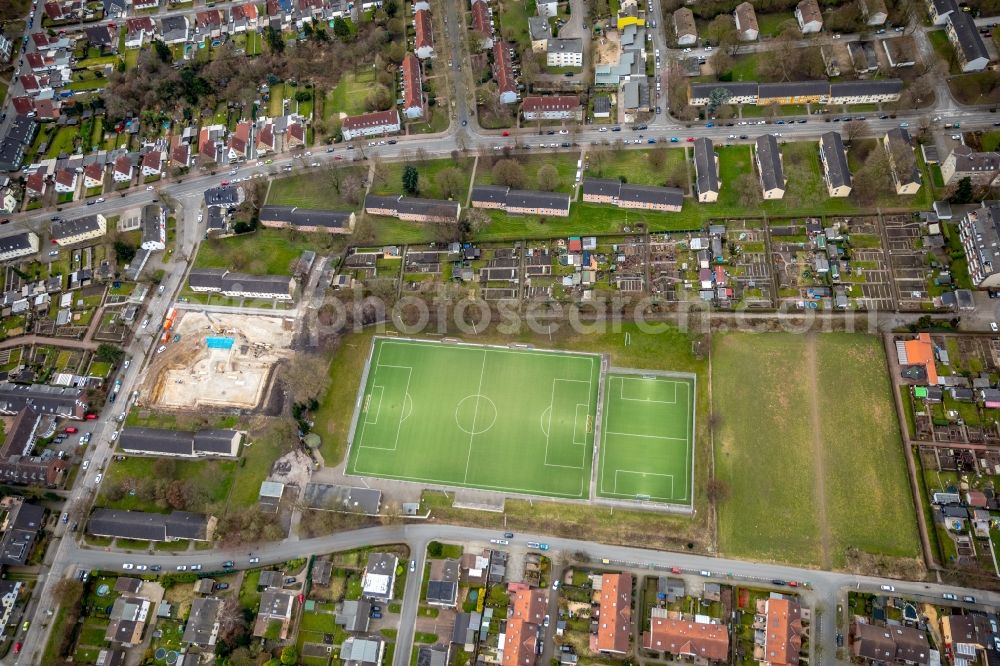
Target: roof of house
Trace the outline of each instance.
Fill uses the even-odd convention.
[[[587,195],[614,197],[619,197],[622,184],[620,180],[614,179],[604,179],[586,178],[582,184],[582,194]]]
[[[429,645],[421,645],[418,650],[417,661],[417,666],[445,666],[448,660],[449,646],[441,645],[427,646]]]
[[[856,623],[854,629],[854,638],[853,651],[855,656],[881,662],[892,662],[895,658],[895,646],[890,632],[884,627],[880,627],[865,623]]]
[[[503,655],[502,666],[531,666],[535,663],[536,649],[539,637],[539,624],[528,622],[518,619],[511,619],[507,623],[503,648]]]
[[[643,635],[643,647],[676,655],[692,655],[700,659],[715,661],[723,661],[727,659],[729,650],[729,636],[726,624],[712,624],[688,620],[654,616],[650,620],[650,630]]]
[[[384,642],[381,637],[372,636],[368,637],[350,637],[342,643],[340,655],[341,661],[352,666],[356,664],[361,666],[374,665],[378,663]]]
[[[471,201],[474,202],[494,203],[502,205],[506,205],[507,194],[510,188],[505,186],[481,185],[479,186],[474,186],[471,195]]]
[[[58,170],[55,175],[55,183],[68,187],[72,187],[75,183],[77,174],[73,169],[64,168]]]
[[[163,514],[135,511],[124,511],[99,508],[92,513],[88,525],[88,533],[100,536],[112,536],[132,539],[161,541],[169,538],[205,540],[207,533],[208,517],[204,514],[176,511],[169,514]]]
[[[350,220],[353,213],[349,211],[338,211],[290,206],[266,205],[260,209],[260,221],[265,222],[275,222],[286,223],[296,227],[321,227],[335,229],[342,229],[350,226]]]
[[[706,137],[701,137],[694,142],[694,159],[696,169],[698,192],[719,192],[719,185],[716,158],[712,141]]]
[[[430,11],[422,9],[418,9],[414,15],[415,41],[415,48],[431,47],[433,44],[433,36],[431,16]]]
[[[686,7],[682,7],[673,12],[673,18],[676,35],[679,37],[690,35],[697,36],[697,28],[695,18],[692,10]]]
[[[970,13],[962,11],[955,11],[949,17],[950,24],[955,35],[958,47],[962,52],[962,57],[966,63],[981,58],[989,60],[989,53],[975,23]]]
[[[545,16],[533,16],[528,19],[529,32],[531,40],[536,41],[548,39],[552,37],[550,24]],[[479,4],[486,4],[484,3],[476,3]]]
[[[827,177],[833,187],[851,186],[852,179],[841,135],[837,132],[830,131],[823,134],[820,139],[821,150],[825,158]]]
[[[209,189],[204,191],[204,201],[207,206],[229,206],[239,204],[240,192],[239,187],[234,185],[229,185]]]
[[[729,93],[729,97],[743,97],[747,96],[752,97],[757,96],[759,92],[759,85],[755,82],[713,82],[709,83],[694,83],[690,85],[691,91],[690,97],[693,99],[709,98],[716,89],[724,89]]]
[[[403,76],[404,86],[404,108],[414,108],[423,106],[421,76],[421,72],[419,60],[414,53],[408,52],[404,57],[401,67]]]
[[[399,124],[399,115],[397,109],[391,109],[386,111],[380,111],[346,117],[342,122],[342,129],[354,130],[370,127],[379,127]]]
[[[921,365],[926,368],[927,376],[927,383],[933,386],[938,383],[938,379],[935,362],[933,343],[928,333],[921,333],[914,339],[903,341],[903,346],[905,351],[907,364],[912,365]]]
[[[547,45],[547,53],[564,53],[583,54],[583,40],[580,38],[553,38],[548,40]]]
[[[497,41],[493,47],[494,62],[493,67],[499,93],[512,92],[516,92],[517,86],[507,45],[501,41]]]
[[[758,25],[754,7],[748,2],[744,2],[736,6],[734,13],[737,19],[740,31],[753,30],[758,30]]]
[[[507,194],[506,201],[507,207],[522,208],[570,210],[570,195],[563,193],[518,190],[510,190]]]
[[[912,156],[912,140],[907,130],[901,127],[897,127],[890,130],[886,133],[886,140],[889,145],[890,156],[893,160],[893,168],[896,169],[895,161],[895,156],[908,154]],[[914,158],[910,163],[909,173],[901,174],[897,172],[895,175],[899,182],[904,184],[921,182],[921,174]]]
[[[525,97],[522,103],[522,112],[527,113],[536,113],[550,111],[568,111],[575,110],[580,108],[580,100],[578,96],[572,95],[548,95],[544,96],[531,96]]]
[[[618,196],[620,200],[624,201],[673,206],[681,206],[683,202],[684,191],[678,188],[640,185],[623,183]]]
[[[830,83],[825,80],[812,80],[810,81],[799,81],[775,83],[759,83],[758,88],[758,97],[762,100],[785,97],[806,96],[825,96],[829,94]]]
[[[964,144],[961,144],[952,149],[955,165],[955,171],[960,173],[967,172],[992,172],[1000,170],[1000,152],[993,151],[989,152],[979,152],[975,151],[970,147]]]
[[[765,603],[766,628],[765,635],[765,655],[768,662],[775,665],[788,664],[798,664],[802,640],[801,606],[796,602],[785,598],[769,598]]]
[[[205,646],[211,646],[215,644],[218,633],[219,615],[223,605],[223,600],[215,598],[197,598],[192,601],[189,615],[182,637],[183,643]]]
[[[822,23],[822,15],[817,0],[802,0],[797,4],[796,9],[801,17],[804,25],[815,21]]]
[[[472,25],[474,30],[486,36],[492,35],[493,31],[490,21],[490,12],[488,4],[483,0],[472,3]],[[529,30],[532,39],[536,39],[535,34],[532,30],[532,22],[536,17],[529,17]]]
[[[600,595],[600,615],[598,620],[597,639],[596,643],[599,651],[628,652],[631,630],[632,608],[632,575],[628,573],[611,574],[605,573],[602,577],[602,585]]]
[[[549,599],[547,589],[543,588],[526,589],[522,588],[516,591],[512,597],[510,605],[511,618],[517,619],[541,625],[548,610]]]
[[[244,19],[250,20],[258,18],[257,6],[253,3],[246,3],[246,4],[234,6],[231,10],[231,17],[233,20]]]
[[[252,292],[268,294],[290,294],[294,282],[292,276],[272,275],[254,275],[242,273],[231,272],[224,269],[192,269],[189,273],[188,281],[190,286],[217,290],[223,292],[236,292],[247,293]]]
[[[51,238],[59,240],[76,236],[82,234],[101,230],[101,221],[95,213],[87,216],[70,220],[63,220],[53,223],[50,228],[50,234]]]
[[[764,190],[783,189],[785,185],[785,179],[782,166],[781,153],[776,137],[770,133],[758,137],[755,141],[755,152],[762,184]]]
[[[427,602],[454,603],[457,595],[459,574],[459,561],[454,559],[432,560],[426,595]]]
[[[131,158],[127,155],[123,155],[115,160],[114,167],[114,171],[123,175],[130,175],[133,165]]]
[[[903,87],[903,82],[898,79],[875,79],[873,80],[843,81],[830,83],[830,97],[834,98],[858,96],[891,95],[899,94]]]
[[[371,609],[371,602],[366,599],[360,599],[356,600],[343,600],[337,610],[335,616],[335,623],[344,627],[346,631],[353,632],[358,631],[362,632],[367,631],[369,623],[369,616]]]
[[[94,45],[107,46],[115,43],[118,34],[108,25],[102,26],[93,26],[85,28],[85,33],[89,42]]]

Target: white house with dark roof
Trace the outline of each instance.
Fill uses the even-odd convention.
[[[395,108],[387,111],[373,112],[345,118],[342,122],[341,127],[342,135],[345,141],[360,137],[385,135],[397,133],[401,130],[399,114]]]
[[[373,552],[369,554],[362,581],[362,594],[363,598],[386,602],[393,598],[396,573],[396,569],[399,563],[398,557],[394,554]]]
[[[719,161],[712,142],[708,137],[701,137],[694,142],[694,158],[696,174],[696,188],[699,202],[708,203],[717,201],[720,192],[719,171]]]
[[[215,292],[230,297],[259,298],[282,300],[293,300],[296,283],[292,276],[272,275],[254,275],[232,272],[225,269],[192,269],[188,276],[188,283],[192,290],[200,292]]]
[[[70,220],[62,220],[53,223],[50,229],[50,238],[61,247],[69,246],[104,236],[107,231],[106,218],[100,214],[96,214]]]
[[[755,165],[757,170],[763,198],[769,200],[777,200],[783,198],[786,183],[783,171],[782,155],[775,136],[770,133],[759,137],[755,140],[753,148]]]
[[[242,434],[238,431],[206,429],[194,432],[155,428],[128,427],[122,430],[118,443],[119,449],[131,455],[145,455],[195,458],[196,457],[237,457]]]
[[[819,141],[819,155],[823,167],[824,179],[830,197],[848,197],[852,188],[852,179],[841,134],[831,131],[823,134]]]
[[[965,72],[982,71],[990,64],[990,55],[976,25],[975,21],[969,13],[962,11],[958,11],[950,14],[945,25],[946,34],[955,50],[961,70]]]

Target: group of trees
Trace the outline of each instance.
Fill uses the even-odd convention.
[[[126,479],[119,483],[109,485],[103,492],[106,499],[111,502],[117,502],[130,495],[134,495],[141,500],[155,503],[160,509],[193,510],[201,508],[207,500],[203,490],[197,485],[188,480],[140,477]]]

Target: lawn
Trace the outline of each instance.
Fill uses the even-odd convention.
[[[595,159],[591,158],[589,166],[584,173],[584,177],[593,178],[625,179],[628,183],[643,185],[664,186],[675,185],[667,182],[667,175],[675,172],[686,173],[685,149],[660,147],[652,150],[630,150],[608,151],[607,156],[602,159],[604,163],[598,166]],[[659,160],[653,156],[658,152],[663,155],[661,165],[653,164]],[[687,185],[677,185],[687,191]]]
[[[871,554],[913,559],[919,556],[914,513],[907,484],[897,424],[879,339],[860,335],[727,334],[716,337],[713,352],[713,397],[718,425],[715,435],[717,477],[727,485],[729,497],[719,507],[719,548],[726,555],[809,565],[850,566],[848,548]],[[756,398],[747,400],[746,388],[752,384]]]
[[[946,31],[943,29],[928,31],[926,35],[936,55],[938,60],[949,65],[952,74],[959,74],[960,70],[957,63],[955,53],[948,39]]]
[[[660,376],[646,374],[612,373],[605,377],[605,399],[602,420],[597,493],[602,496],[629,499],[639,498],[668,503],[692,504],[692,494],[694,394],[694,377]]]
[[[521,155],[510,158],[517,160],[523,167],[525,178],[525,189],[536,189],[536,177],[539,169],[543,166],[548,164],[555,167],[559,177],[559,181],[555,191],[573,193],[575,185],[576,166],[581,154],[577,152],[561,153],[552,152],[545,154]],[[495,184],[491,168],[484,167],[484,161],[480,160],[476,173],[475,184],[480,185],[490,185]]]
[[[72,154],[78,133],[77,128],[68,126],[58,129],[53,137],[49,141],[47,149],[45,154],[46,158],[55,158],[62,154]]]
[[[339,117],[339,114],[352,115],[362,114],[366,111],[365,103],[369,89],[375,81],[374,69],[366,68],[362,71],[345,73],[341,78],[336,87],[327,93],[324,106],[324,115],[326,120]]]
[[[386,163],[386,181],[371,189],[374,194],[397,194],[402,192],[402,175],[406,166],[411,165],[417,168],[418,174],[418,192],[417,196],[426,198],[446,199],[445,194],[437,181],[437,176],[446,169],[455,167],[460,170],[463,176],[462,186],[453,198],[463,204],[467,200],[472,173],[473,160],[469,158],[461,158],[457,160],[448,158],[419,162],[414,161]]]
[[[333,246],[333,240],[329,234],[308,234],[275,229],[259,228],[254,233],[219,239],[210,239],[200,244],[195,263],[196,268],[224,268],[254,274],[287,275],[294,261],[306,250],[322,251]]]
[[[367,175],[367,166],[361,167],[342,167],[331,169],[311,169],[298,174],[275,179],[271,181],[267,197],[267,204],[285,205],[345,210],[350,209],[359,209],[358,205],[348,203],[339,192],[336,185],[350,175],[356,175],[362,183]]]
[[[279,83],[270,88],[269,92],[268,109],[268,115],[273,117],[283,115],[284,111],[285,84]]]
[[[796,20],[792,12],[779,12],[777,13],[757,13],[758,26],[761,37],[772,37],[778,35],[786,23],[790,21],[794,24]]]
[[[367,475],[439,485],[492,489],[505,492],[574,498],[588,497],[600,362],[595,356],[468,346],[448,346],[437,343],[375,339],[366,383],[359,401],[347,472],[353,475]]]
[[[201,460],[197,461],[176,460],[164,461],[154,458],[127,457],[124,461],[113,461],[106,472],[101,494],[98,503],[102,506],[115,509],[159,512],[164,510],[154,499],[136,494],[125,493],[121,499],[113,502],[108,496],[108,490],[130,481],[141,483],[142,480],[180,480],[189,481],[195,490],[188,510],[205,512],[220,513],[229,495],[237,465],[236,461]]]

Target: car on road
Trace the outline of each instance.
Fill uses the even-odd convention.
[[[59,251],[57,250],[51,250],[50,252],[49,250],[48,256],[52,257],[56,257],[59,255]]]
[[[944,599],[954,601],[958,600],[958,596],[952,593],[943,593],[943,595],[942,595]]]
[[[968,603],[972,604],[976,603],[976,598],[972,596],[966,595],[962,597],[962,601]]]
[[[704,577],[711,577],[712,573],[711,572],[706,570],[702,570],[701,572],[700,570],[700,575]]]
[[[543,627],[548,627],[550,623],[550,615],[546,614],[543,619]]]
[[[416,562],[415,560],[411,560],[409,570],[410,572],[414,572],[416,569]]]
[[[116,430],[112,433],[110,437],[111,441],[116,441],[120,433],[121,432]]]
[[[489,541],[493,544],[498,545],[509,545],[509,541],[505,539],[492,539]]]
[[[68,514],[67,512],[63,512],[61,518],[61,519],[63,523],[67,523],[68,521]]]
[[[692,142],[692,144],[695,140],[695,138],[693,137],[689,137],[685,140],[688,142]]]
[[[884,585],[880,585],[880,590],[888,592],[894,592],[895,590],[894,586],[890,585],[888,585],[882,584]]]
[[[176,570],[179,571],[185,571],[187,570],[187,566],[185,565],[177,565]]]
[[[223,568],[233,568],[235,565],[234,561],[224,561],[222,565]]]
[[[673,566],[675,567],[671,567],[671,572],[675,574],[681,574],[683,570],[679,567]]]
[[[161,353],[166,350],[166,346],[165,345],[161,345],[157,350],[158,355],[160,353]]]
[[[89,460],[84,460],[81,466],[81,469],[85,471],[89,468],[90,461]]]
[[[249,563],[252,564],[256,564],[260,562],[260,558],[258,557],[250,557],[249,559]]]
[[[130,563],[123,563],[122,568],[125,570],[131,570],[134,568],[134,564]]]
[[[148,566],[143,564],[141,564],[136,566],[136,570],[143,571],[144,571],[148,570]]]
[[[162,570],[162,567],[159,565],[154,565],[150,566],[150,571],[153,572],[158,572]]]
[[[145,189],[148,191],[152,191],[155,189],[154,186],[150,185]]]
[[[560,586],[560,582],[559,580],[555,580],[552,584],[552,590],[558,590]]]
[[[144,329],[148,327],[150,321],[149,318],[145,318],[142,322],[141,324],[141,328]]]
[[[993,332],[998,332],[999,329],[1000,331],[1000,327],[996,321],[992,321],[991,323],[990,321],[990,327]]]
[[[199,564],[194,564],[190,566],[190,570],[196,571],[197,570],[201,570],[203,565]]]
[[[95,478],[95,486],[99,485],[101,482],[103,478],[103,474],[99,473]]]
[[[671,143],[677,143],[679,142],[679,138],[677,137],[671,137],[670,140]]]
[[[504,538],[511,539],[515,537],[514,533],[510,532],[505,532],[504,534]]]
[[[779,579],[774,579],[771,581],[772,585],[780,586],[784,586],[786,585],[786,581]]]

